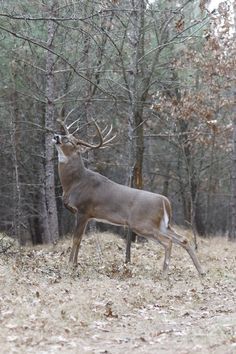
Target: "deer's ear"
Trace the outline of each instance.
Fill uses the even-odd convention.
[[[75,144],[77,149],[80,150],[82,150],[83,147],[82,146],[79,142],[75,142],[77,143]]]
[[[81,153],[83,153],[87,151],[89,149],[83,146],[78,142],[76,144],[76,150]]]

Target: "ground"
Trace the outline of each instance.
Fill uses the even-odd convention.
[[[29,247],[22,249],[16,246],[0,252],[0,343],[1,353],[38,353],[119,354],[137,354],[204,353],[225,354],[236,353],[236,242],[230,242],[223,238],[200,239],[198,256],[207,274],[203,279],[199,277],[187,253],[178,246],[174,247],[168,278],[164,279],[161,273],[163,258],[163,248],[152,242],[134,244],[132,248],[132,265],[124,266],[125,242],[115,235],[104,233],[86,236],[82,241],[78,269],[72,271],[67,265],[70,249],[70,240],[64,240],[55,246]]]

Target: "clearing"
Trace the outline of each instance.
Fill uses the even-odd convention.
[[[0,255],[0,343],[1,353],[35,353],[122,354],[139,354],[204,353],[225,354],[236,353],[236,242],[230,242],[222,238],[200,239],[198,256],[208,275],[200,279],[187,253],[179,247],[174,246],[169,275],[168,279],[163,279],[161,273],[163,258],[163,249],[152,242],[141,244],[137,243],[132,246],[132,265],[124,266],[125,242],[109,233],[84,236],[79,256],[79,265],[77,271],[71,271],[67,265],[70,249],[70,240],[64,240],[55,246],[29,247],[21,249],[14,246]]]

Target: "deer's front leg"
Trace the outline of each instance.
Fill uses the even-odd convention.
[[[77,208],[73,206],[69,203],[69,197],[65,195],[63,195],[62,198],[64,205],[68,210],[74,214],[76,214],[77,210]]]
[[[73,237],[73,243],[71,252],[70,256],[69,261],[73,266],[76,266],[77,264],[78,255],[79,249],[84,232],[87,225],[88,220],[87,216],[86,216],[82,214],[77,214],[76,224]]]

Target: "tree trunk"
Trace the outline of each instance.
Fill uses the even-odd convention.
[[[20,138],[19,119],[18,94],[15,88],[15,81],[14,83],[14,90],[12,96],[13,115],[12,120],[12,132],[11,136],[12,148],[12,154],[14,170],[14,177],[15,181],[14,186],[14,209],[13,213],[14,217],[13,219],[14,229],[14,235],[21,245],[25,244],[24,243],[24,239],[21,233],[22,201],[22,197],[20,180],[19,167]],[[12,72],[13,78],[15,80],[15,72]]]
[[[236,240],[236,105],[234,108],[234,112],[233,131],[233,147],[232,164],[231,181],[232,197],[231,201],[232,205],[231,214],[231,222],[230,239],[232,239]]]
[[[52,132],[54,129],[55,122],[54,109],[55,81],[54,83],[54,58],[53,54],[49,51],[47,51],[46,56],[46,89],[45,87],[46,95],[45,118],[45,126],[46,130],[45,137],[45,188],[46,210],[47,210],[46,216],[44,228],[44,236],[43,241],[46,243],[53,242],[57,241],[59,237],[58,224],[57,210],[55,190],[54,161],[54,147],[52,143]],[[53,42],[56,29],[56,25],[54,21],[48,20],[48,48],[53,50]],[[53,9],[56,4],[52,1],[50,5],[49,15],[54,16],[56,15]]]
[[[129,158],[129,163],[128,186],[140,189],[143,189],[143,175],[142,171],[143,165],[144,141],[143,132],[143,105],[145,100],[142,96],[144,92],[143,85],[141,84],[142,80],[141,73],[144,74],[142,68],[140,68],[139,59],[143,56],[144,50],[144,13],[145,5],[143,0],[133,0],[132,3],[133,11],[131,16],[132,28],[130,32],[131,58],[129,77],[129,87],[130,113],[128,119]],[[126,252],[126,263],[130,262],[131,248],[131,242],[135,240],[135,234],[129,230],[127,235]]]
[[[235,81],[233,81],[233,85],[232,90],[234,96],[233,115],[233,150],[232,157],[231,178],[231,188],[232,192],[231,203],[232,206],[231,211],[231,228],[229,237],[233,240],[236,240],[236,94]],[[234,1],[234,18],[235,32],[236,30],[236,4]]]

